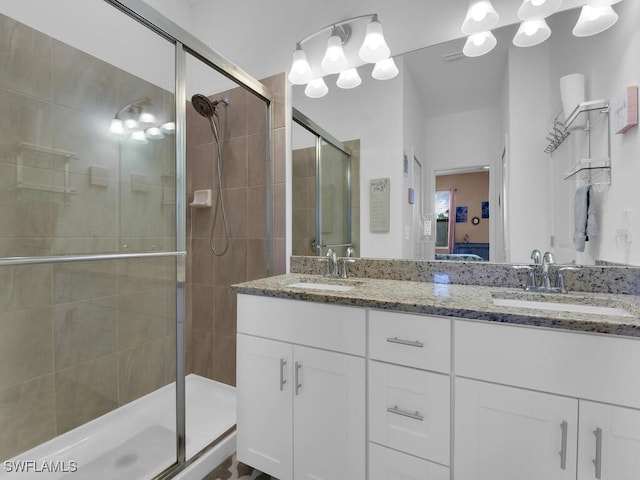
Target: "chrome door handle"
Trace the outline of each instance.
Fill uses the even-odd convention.
[[[602,428],[597,428],[593,433],[596,438],[596,446],[595,459],[592,461],[595,467],[595,478],[599,480],[601,479],[602,461]]]
[[[389,407],[387,408],[387,412],[398,415],[403,416],[414,419],[420,421],[424,421],[424,416],[418,411],[414,411],[416,412],[405,410],[400,408],[396,405],[397,406]]]
[[[425,344],[419,341],[413,341],[400,339],[397,337],[390,337],[385,340],[390,343],[394,343],[409,346],[421,348],[423,348]]]
[[[567,421],[563,421],[560,426],[561,426],[562,434],[561,445],[561,449],[559,453],[561,460],[560,466],[562,470],[566,470],[567,456],[567,452],[568,430],[568,425]]]
[[[284,391],[284,385],[286,384],[286,380],[284,377],[284,367],[285,367],[287,363],[285,359],[281,358],[280,361],[280,391]]]
[[[299,372],[302,366],[302,364],[301,363],[296,361],[295,364],[295,394],[298,395],[299,391],[302,386],[302,385],[299,380],[300,376]]]

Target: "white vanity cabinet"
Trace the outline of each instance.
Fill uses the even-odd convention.
[[[539,328],[512,326],[460,320],[454,322],[455,354],[455,415],[454,470],[455,480],[548,479],[577,480],[623,480],[640,478],[640,368],[640,340]]]
[[[366,311],[362,309],[238,294],[237,390],[238,394],[237,437],[237,458],[281,480],[305,479],[328,480],[364,480],[366,467],[365,361],[366,345]]]

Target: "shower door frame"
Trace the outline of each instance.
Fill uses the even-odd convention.
[[[272,197],[271,184],[272,142],[272,117],[274,96],[270,89],[141,0],[102,0],[139,22],[174,44],[175,50],[176,172],[176,242],[174,251],[148,252],[120,254],[95,254],[0,258],[0,266],[13,266],[131,259],[166,258],[174,257],[176,261],[176,462],[158,475],[157,479],[171,478],[216,445],[220,439],[214,439],[211,444],[186,461],[185,407],[185,326],[186,240],[186,63],[187,53],[192,55],[264,101],[266,108],[266,201],[267,205],[266,246],[266,271],[269,276],[272,271]],[[235,429],[231,428],[223,437]]]

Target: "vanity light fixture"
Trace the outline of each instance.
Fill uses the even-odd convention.
[[[362,81],[356,68],[367,63],[376,63],[371,76],[376,79],[387,79],[395,77],[399,72],[390,56],[391,52],[384,38],[382,27],[376,14],[368,14],[344,20],[327,26],[297,42],[288,78],[292,84],[305,85],[305,94],[312,98],[320,98],[329,92],[323,77],[327,75],[339,74],[336,84],[339,88],[348,89],[357,87]],[[320,50],[324,52],[321,61],[314,60],[314,55]],[[353,48],[353,43],[349,45],[350,41],[361,42],[358,49]],[[322,38],[329,32],[328,41]],[[320,44],[318,40],[326,43]]]
[[[467,35],[472,35],[487,31],[493,28],[497,23],[499,19],[499,15],[493,6],[490,0],[470,0],[466,16],[461,27],[462,32]]]
[[[486,31],[470,35],[467,39],[463,48],[464,55],[468,57],[476,57],[481,56],[491,51],[497,44],[497,40],[491,31]]]
[[[602,32],[614,25],[618,20],[618,16],[610,5],[601,7],[594,7],[589,4],[583,6],[577,22],[573,30],[573,35],[577,37],[584,37],[594,35]]]
[[[558,11],[562,3],[562,0],[524,0],[518,11],[518,16],[522,21],[541,19],[545,18]]]
[[[528,47],[537,45],[543,42],[550,37],[551,31],[548,25],[544,19],[538,19],[534,20],[528,20],[521,23],[516,34],[513,39],[513,45],[520,47]]]
[[[165,134],[175,134],[175,123],[171,121],[160,125],[158,123],[155,115],[152,110],[152,105],[150,99],[146,98],[142,98],[125,105],[114,117],[111,121],[109,129],[112,134],[118,137],[128,139],[134,143],[148,143],[149,139],[156,140],[165,138]]]

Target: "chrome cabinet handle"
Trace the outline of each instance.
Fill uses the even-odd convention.
[[[568,427],[567,421],[563,421],[560,426],[561,426],[562,434],[561,445],[561,449],[559,453],[561,460],[560,466],[562,470],[566,470],[567,454]]]
[[[414,419],[420,421],[424,421],[424,416],[418,411],[413,412],[399,408],[396,404],[396,406],[390,407],[387,408],[387,412],[398,415],[403,416]]]
[[[284,385],[286,384],[286,380],[284,377],[284,367],[285,367],[287,363],[285,359],[281,358],[280,361],[280,391],[284,391]]]
[[[595,459],[592,461],[595,467],[595,478],[599,480],[601,479],[602,461],[602,428],[597,428],[593,433],[596,438],[596,446]]]
[[[298,395],[299,391],[302,386],[301,382],[299,380],[300,375],[299,373],[302,366],[302,364],[301,363],[296,361],[295,364],[295,394]]]
[[[416,347],[421,348],[423,348],[425,344],[419,341],[413,341],[400,339],[397,337],[390,337],[385,340],[390,343],[394,343],[403,345]]]

